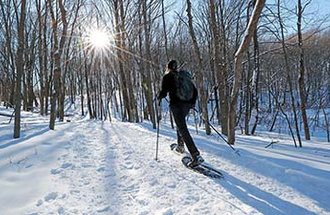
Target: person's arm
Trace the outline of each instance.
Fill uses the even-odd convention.
[[[159,91],[158,100],[160,101],[161,99],[166,97],[168,92],[169,92],[168,83],[168,77],[169,76],[165,75],[162,80],[161,89],[160,93]]]
[[[194,89],[193,97],[190,101],[190,102],[193,108],[194,106],[195,108],[196,101],[198,96],[198,92],[195,86]]]

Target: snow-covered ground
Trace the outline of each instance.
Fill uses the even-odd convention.
[[[303,143],[304,148],[294,148],[289,136],[264,132],[254,136],[238,136],[236,147],[240,152],[240,158],[223,142],[215,135],[207,136],[202,132],[196,133],[193,126],[190,127],[192,136],[206,161],[224,173],[225,179],[211,179],[186,169],[181,163],[181,157],[170,151],[169,145],[175,141],[175,130],[171,129],[166,118],[160,124],[159,161],[155,161],[156,132],[149,123],[102,122],[76,116],[71,118],[71,122],[57,123],[55,131],[48,130],[48,119],[31,113],[23,113],[22,126],[22,138],[12,139],[13,122],[8,124],[9,117],[0,117],[0,214],[165,214],[286,214],[330,214],[330,143],[315,140]],[[272,141],[280,141],[268,148],[264,148]]]

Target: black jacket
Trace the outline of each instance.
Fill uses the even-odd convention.
[[[183,101],[179,99],[176,95],[176,87],[174,74],[179,71],[171,71],[169,72],[163,76],[161,90],[158,96],[158,98],[159,100],[166,97],[167,95],[167,93],[169,93],[170,101],[170,105],[178,105],[183,103],[187,103],[192,105],[190,106],[194,106],[198,95],[197,89],[195,87],[193,97],[190,101]]]

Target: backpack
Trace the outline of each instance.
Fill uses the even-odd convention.
[[[188,71],[182,70],[179,71],[174,73],[175,83],[176,87],[176,91],[175,93],[178,98],[183,101],[190,101],[194,96],[194,91],[197,89],[192,81],[192,77],[191,75]]]

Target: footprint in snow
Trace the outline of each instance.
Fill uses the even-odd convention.
[[[114,171],[110,171],[106,173],[108,174],[105,175],[106,179],[107,177],[111,177],[116,176],[116,173]]]
[[[65,214],[65,209],[63,207],[59,207],[58,210],[58,214]]]
[[[78,190],[71,190],[70,193],[71,195],[78,194],[81,192]]]
[[[128,156],[134,153],[132,152],[134,151],[127,151],[123,153],[124,156]]]
[[[29,164],[25,166],[25,168],[29,168],[33,166],[33,164]]]
[[[164,211],[162,211],[162,214],[165,215],[173,215],[174,213],[171,209],[167,209]]]
[[[132,162],[130,161],[129,161],[125,163],[124,167],[128,169],[133,169],[133,165],[134,166]]]
[[[159,184],[158,180],[156,179],[158,178],[152,177],[154,178],[150,178],[149,183],[148,181],[149,185],[153,186]]]
[[[105,167],[101,167],[97,169],[98,172],[102,172],[105,171]]]
[[[42,205],[43,204],[43,200],[39,199],[36,205],[38,207]]]
[[[50,193],[46,196],[44,198],[45,201],[48,202],[55,200],[58,196],[58,193],[56,192],[52,192]]]
[[[55,175],[61,173],[62,171],[63,170],[59,168],[57,169],[51,169],[51,174]]]
[[[97,210],[98,213],[109,212],[110,208],[110,206],[106,206]]]
[[[164,184],[169,188],[176,188],[176,183],[174,182],[169,182]]]
[[[72,163],[65,163],[61,165],[61,166],[62,169],[66,169],[70,167],[74,168],[72,167],[74,167]]]
[[[89,168],[93,167],[93,165],[88,163],[83,163],[80,165],[84,168]]]
[[[61,155],[58,159],[59,160],[63,159],[63,160],[67,158],[69,155],[70,154],[65,154]]]

